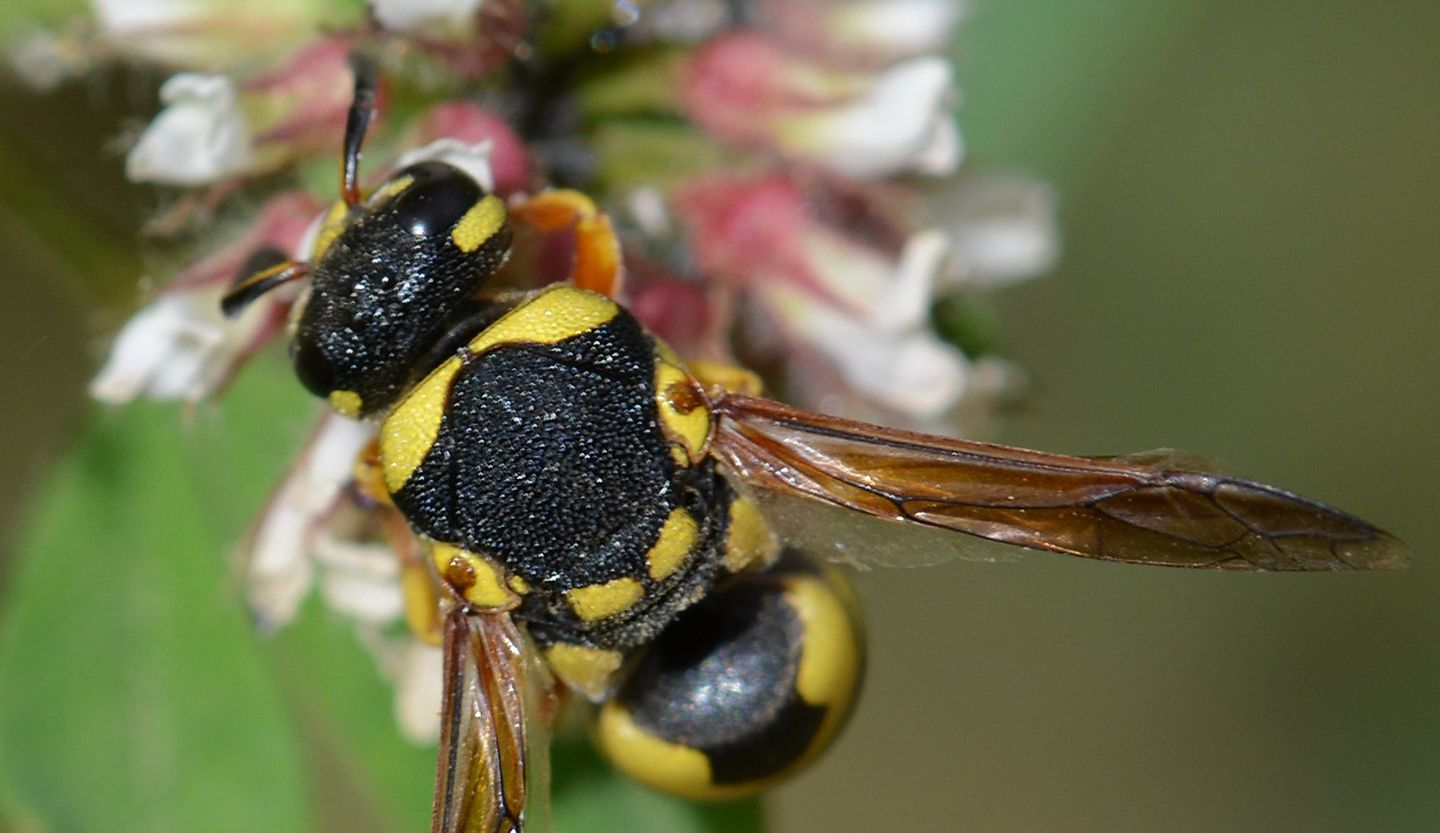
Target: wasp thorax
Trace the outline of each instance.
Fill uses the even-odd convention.
[[[438,160],[411,165],[390,178],[353,211],[338,215],[344,225],[317,243],[312,288],[300,311],[291,353],[297,374],[310,391],[327,398],[338,411],[351,415],[378,413],[392,404],[407,385],[429,370],[427,359],[436,343],[453,326],[480,285],[498,268],[507,254],[510,237],[504,204],[461,169]]]

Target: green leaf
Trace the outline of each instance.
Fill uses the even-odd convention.
[[[138,405],[119,415],[97,417],[84,445],[54,472],[38,498],[32,526],[17,550],[18,566],[7,600],[0,645],[0,782],[10,803],[41,828],[68,831],[299,831],[305,829],[307,790],[292,726],[244,610],[225,581],[231,533],[217,524],[208,501],[193,487],[206,456],[185,440],[178,413],[172,408]]]
[[[933,305],[931,311],[931,321],[937,333],[942,339],[958,348],[969,357],[978,358],[992,353],[999,338],[1000,325],[996,311],[982,298],[957,293],[940,298]]]
[[[633,188],[647,186],[667,188],[732,161],[712,142],[682,123],[657,120],[653,121],[636,119],[607,122],[595,131],[593,141],[601,166],[598,172],[602,188],[610,193],[622,193]]]
[[[683,109],[679,97],[682,85],[680,80],[689,58],[689,52],[673,49],[652,48],[635,52],[595,65],[595,72],[578,84],[575,94],[584,108],[587,119],[596,124],[608,119],[642,116],[666,116],[678,119],[683,117]]]
[[[86,4],[78,0],[8,0],[0,9],[0,45],[8,47],[11,39],[48,28],[56,28],[78,17],[86,11]]]
[[[704,805],[677,799],[646,788],[620,775],[601,760],[588,742],[579,739],[557,742],[553,751],[555,816],[557,833],[662,833],[694,831],[698,833],[743,833],[761,830],[763,813],[758,802],[752,801]]]

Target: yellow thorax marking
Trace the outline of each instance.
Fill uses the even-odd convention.
[[[566,598],[578,617],[587,622],[591,622],[606,618],[624,611],[632,606],[643,596],[644,590],[643,585],[634,578],[624,577],[607,582],[573,589],[566,592]]]
[[[671,511],[664,524],[655,543],[646,554],[649,576],[656,581],[661,581],[675,572],[684,562],[693,549],[698,533],[698,526],[693,515],[684,508],[677,507]]]
[[[478,607],[490,610],[501,610],[511,608],[518,604],[518,597],[505,583],[501,569],[491,560],[449,543],[431,542],[432,557],[441,577],[462,593],[467,601]]]
[[[451,239],[455,246],[463,252],[469,253],[474,252],[494,236],[505,223],[506,215],[504,205],[498,197],[487,194],[473,205],[459,220],[451,233]]]
[[[666,358],[667,350],[659,352],[655,364],[655,398],[660,425],[667,437],[682,449],[692,464],[700,461],[706,455],[711,429],[710,410],[692,378],[682,367]]]

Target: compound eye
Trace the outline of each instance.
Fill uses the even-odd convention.
[[[393,199],[390,209],[397,223],[419,239],[447,234],[467,211],[483,196],[481,189],[467,174],[444,162],[432,161],[411,166],[396,175],[396,179],[411,178],[412,182]]]

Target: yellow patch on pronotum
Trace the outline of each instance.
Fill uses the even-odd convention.
[[[640,582],[633,578],[620,578],[607,582],[573,589],[566,592],[567,601],[578,617],[588,622],[603,619],[621,612],[629,608],[642,597],[644,590]]]
[[[474,252],[494,236],[505,223],[506,215],[503,203],[495,195],[486,195],[472,206],[459,220],[451,233],[451,239],[455,246],[463,252],[469,253]]]
[[[462,366],[458,357],[453,357],[440,365],[402,399],[381,425],[379,440],[381,464],[386,488],[393,494],[401,489],[414,471],[422,462],[437,438],[453,379]]]
[[[662,527],[656,543],[646,554],[649,574],[652,579],[658,581],[665,579],[678,569],[693,549],[698,532],[698,526],[693,515],[685,509],[677,507],[670,513]]]
[[[604,296],[562,284],[557,284],[543,290],[484,330],[469,343],[468,348],[472,354],[478,354],[496,345],[508,343],[556,343],[600,327],[614,318],[619,312],[618,304]]]

